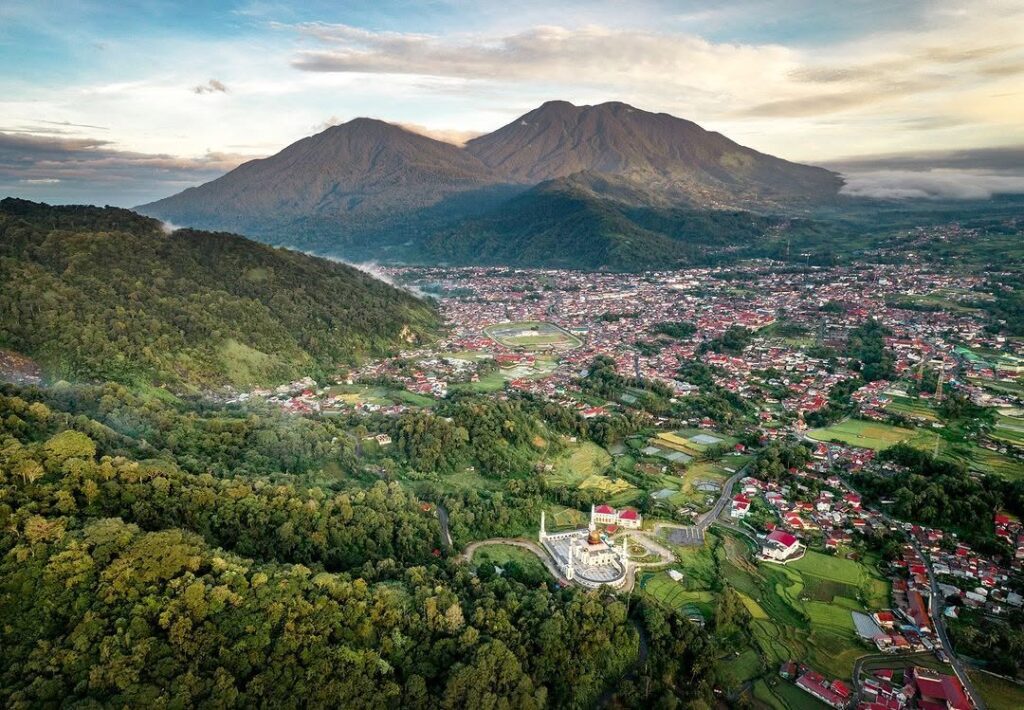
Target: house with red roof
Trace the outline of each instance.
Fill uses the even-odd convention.
[[[639,529],[642,525],[642,517],[640,513],[634,509],[630,508],[626,508],[618,510],[606,504],[596,506],[592,506],[591,519],[591,524],[598,525],[615,526],[630,529]]]
[[[923,710],[972,710],[972,706],[957,676],[942,674],[932,670],[914,666],[907,674],[907,683],[915,691],[917,698],[917,705]]]
[[[759,558],[764,561],[784,564],[788,562],[802,557],[806,548],[801,544],[796,536],[783,530],[776,529],[768,535],[763,542]]]

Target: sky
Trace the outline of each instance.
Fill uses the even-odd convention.
[[[137,205],[215,178],[248,159],[270,155],[301,138],[361,115],[389,120],[455,143],[499,127],[550,99],[591,104],[614,100],[687,118],[762,152],[837,169],[847,175],[850,194],[904,197],[978,197],[1024,190],[1024,0],[844,0],[735,0],[730,2],[571,0],[406,0],[281,2],[2,0],[0,12],[0,193],[57,203]]]

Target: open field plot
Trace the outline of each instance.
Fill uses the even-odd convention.
[[[753,649],[748,649],[736,655],[720,660],[716,668],[718,680],[725,688],[738,688],[744,683],[760,675],[764,670],[760,657]]]
[[[907,441],[915,437],[915,431],[882,423],[852,419],[848,419],[828,427],[810,430],[807,435],[813,440],[825,442],[837,440],[851,446],[880,450],[887,448],[903,441]]]
[[[547,513],[546,524],[549,531],[576,529],[586,526],[589,520],[589,516],[585,512],[563,506],[556,506],[552,505],[547,507]]]
[[[981,671],[971,670],[969,676],[988,707],[992,710],[1018,710],[1024,706],[1024,686],[1003,679]]]
[[[698,610],[706,619],[712,615],[714,595],[709,591],[691,591],[686,588],[686,580],[674,581],[666,570],[661,572],[645,574],[640,581],[640,587],[647,593],[665,605],[685,615]]]
[[[745,543],[727,538],[721,549],[720,569],[727,582],[758,605],[764,614],[752,613],[750,628],[755,644],[771,669],[789,659],[802,659],[815,669],[835,677],[850,678],[856,658],[867,649],[856,636],[850,613],[851,609],[869,611],[856,600],[859,593],[873,609],[888,603],[888,585],[879,575],[861,563],[822,556],[818,559],[814,557],[801,568],[794,564],[786,567],[767,564],[755,565],[750,561]],[[821,581],[834,585],[833,590],[845,592],[825,601],[809,598],[807,589],[818,587],[817,596],[824,596]],[[816,562],[820,567],[819,574],[812,574]]]
[[[996,417],[994,428],[991,434],[992,438],[1020,447],[1024,447],[1024,418],[1006,416],[999,413]]]
[[[529,350],[540,349],[557,349],[564,350],[578,347],[582,345],[582,340],[554,324],[540,321],[523,321],[521,322],[501,323],[488,326],[483,329],[484,334],[502,346],[515,349]]]
[[[612,456],[601,447],[589,442],[572,445],[553,462],[553,469],[543,475],[550,485],[601,491],[606,502],[614,506],[628,505],[641,494],[640,490],[625,479],[614,475]]]
[[[515,367],[497,370],[481,375],[477,382],[454,383],[449,385],[449,390],[453,392],[464,391],[484,393],[496,392],[502,390],[508,381],[519,379],[539,379],[547,376],[556,369],[557,364],[555,360],[545,357],[538,357],[533,365],[524,364]]]
[[[498,567],[507,567],[510,562],[514,562],[519,566],[532,572],[550,576],[544,564],[533,553],[526,549],[512,545],[495,544],[482,546],[476,550],[471,561],[475,568],[484,562],[489,562]]]
[[[725,459],[721,462],[704,462],[689,466],[684,473],[677,493],[669,499],[670,503],[677,506],[688,505],[703,509],[707,507],[705,503],[709,498],[714,499],[718,497],[718,491],[712,490],[712,483],[720,487],[732,474],[724,468],[727,463],[731,469],[735,466],[737,471],[746,461],[739,461],[739,457]]]
[[[969,381],[973,384],[979,385],[994,392],[1014,395],[1020,397],[1024,397],[1024,384],[1019,380],[998,380],[979,378],[969,378]]]
[[[1019,478],[1024,476],[1024,462],[974,444],[967,444],[961,443],[952,445],[941,439],[939,449],[939,457],[963,463],[970,470],[989,475],[995,475],[1007,478]],[[926,445],[918,447],[927,451],[934,451],[934,444],[931,448]],[[911,442],[914,447],[919,445]]]
[[[554,484],[575,487],[591,476],[603,473],[611,466],[612,458],[605,449],[591,442],[585,442],[578,444],[569,445],[568,450],[559,455],[552,463],[554,469],[547,474],[548,480]]]
[[[652,445],[684,453],[695,458],[701,456],[709,449],[716,446],[732,447],[738,441],[733,437],[713,431],[700,429],[685,429],[672,432],[661,432],[651,441]]]
[[[919,398],[895,395],[891,395],[890,401],[885,407],[885,411],[903,416],[931,422],[940,420],[932,406],[928,401]]]
[[[387,406],[404,403],[422,407],[431,407],[437,402],[434,398],[400,389],[393,389],[376,386],[355,384],[353,385],[337,385],[328,389],[326,396],[339,399],[352,406],[359,406],[365,404],[373,404],[381,406]]]

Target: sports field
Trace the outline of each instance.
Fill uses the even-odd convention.
[[[583,344],[580,339],[554,324],[540,321],[523,321],[521,322],[500,323],[488,326],[483,329],[484,334],[499,344],[509,348],[522,350],[551,349],[565,350],[579,347]]]
[[[809,438],[818,441],[827,442],[838,440],[851,446],[880,450],[887,448],[903,441],[910,440],[917,433],[913,430],[881,423],[854,419],[848,419],[825,428],[810,430],[807,434]]]

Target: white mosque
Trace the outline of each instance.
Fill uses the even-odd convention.
[[[540,545],[549,553],[566,580],[573,581],[583,586],[594,588],[604,585],[619,587],[626,581],[629,564],[628,538],[623,534],[621,547],[617,548],[611,544],[610,539],[598,531],[592,515],[589,528],[549,534],[546,530],[546,517],[542,510],[539,538]]]

